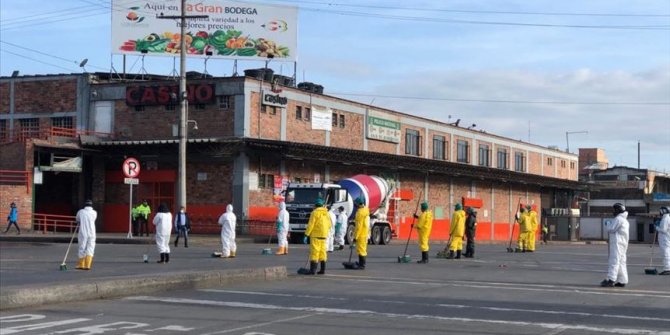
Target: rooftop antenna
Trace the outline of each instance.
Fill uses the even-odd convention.
[[[86,72],[85,65],[87,64],[88,60],[89,59],[85,58],[79,63],[79,65],[83,70],[85,74]]]

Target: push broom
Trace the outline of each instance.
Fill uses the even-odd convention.
[[[654,247],[657,235],[657,231],[655,231],[654,236],[651,247],[651,255],[650,259],[649,268],[645,268],[644,270],[646,275],[657,275],[658,273],[657,269],[656,268],[652,266],[653,262],[653,259]]]
[[[403,256],[398,256],[397,261],[399,263],[407,263],[411,262],[411,258],[407,253],[408,246],[416,219],[416,214],[418,211],[419,205],[421,201],[423,193],[423,190],[422,190],[418,199],[417,200],[417,204],[414,213],[410,230],[406,244],[403,254]]]
[[[511,253],[515,251],[513,250],[515,249],[511,248],[512,241],[514,234],[514,229],[516,225],[516,222],[513,222],[512,225],[512,231],[511,231],[509,243],[507,248],[507,252]],[[518,202],[516,209],[517,209],[516,213],[520,212],[519,211],[521,198],[520,196]],[[515,219],[516,221],[516,217],[515,215]]]
[[[67,249],[64,257],[63,261],[60,266],[60,271],[67,271],[66,259],[67,259],[69,252],[70,249],[73,242],[74,238],[78,231],[79,226],[78,222],[73,233]]]

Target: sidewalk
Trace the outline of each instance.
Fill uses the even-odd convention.
[[[253,244],[253,238],[238,238],[238,257],[234,259],[211,258],[211,252],[221,249],[219,235],[197,235],[189,237],[189,248],[184,248],[182,239],[176,249],[171,241],[171,259],[169,264],[156,264],[158,254],[153,237],[127,239],[125,234],[98,234],[92,271],[76,270],[77,251],[76,236],[66,262],[67,270],[61,272],[60,268],[72,234],[58,234],[23,233],[21,235],[9,234],[0,234],[0,310],[5,310],[56,303],[128,296],[185,288],[220,287],[230,283],[252,281],[279,280],[287,278],[287,265],[298,267],[303,258],[271,257],[260,255],[264,244]],[[149,255],[149,263],[143,263],[143,254]]]

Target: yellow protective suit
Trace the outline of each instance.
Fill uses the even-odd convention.
[[[416,226],[419,236],[419,246],[421,251],[425,252],[429,251],[429,238],[431,233],[432,227],[433,216],[431,210],[426,210],[419,216],[418,223]]]
[[[324,207],[317,207],[311,214],[305,233],[310,239],[310,261],[313,262],[327,261],[326,242],[326,238],[331,228],[331,222],[328,210]]]
[[[531,229],[531,218],[528,212],[522,212],[518,221],[519,221],[519,231],[518,244],[518,248],[522,250],[527,250],[528,246],[528,242],[529,236]]]
[[[530,222],[530,230],[528,234],[527,246],[527,250],[534,251],[535,249],[535,245],[536,235],[538,227],[538,223],[537,214],[535,211],[532,210],[528,212],[528,214]]]
[[[356,245],[357,252],[359,256],[367,256],[367,246],[369,231],[370,231],[369,224],[370,217],[369,216],[369,209],[366,205],[358,208],[356,212],[355,219],[355,225],[354,238]]]
[[[463,249],[463,240],[465,229],[465,210],[457,210],[453,213],[450,228],[450,240],[449,251],[459,251]]]

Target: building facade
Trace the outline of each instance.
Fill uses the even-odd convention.
[[[393,180],[399,191],[396,195],[396,234],[405,237],[419,194],[428,201],[436,219],[432,238],[447,238],[450,217],[455,203],[477,206],[479,211],[478,237],[487,240],[505,240],[509,238],[510,226],[519,203],[534,205],[540,214],[542,209],[570,207],[582,186],[578,181],[578,160],[576,155],[459,126],[287,86],[276,85],[260,78],[240,77],[211,78],[197,74],[188,79],[187,208],[193,219],[195,232],[218,232],[216,220],[228,203],[232,203],[239,218],[244,222],[271,220],[276,210],[276,201],[288,182],[332,182],[360,173],[377,175]],[[174,78],[148,76],[142,80],[118,80],[106,74],[0,77],[0,132],[2,155],[0,169],[7,171],[27,171],[28,178],[38,177],[42,181],[27,192],[30,196],[18,196],[21,185],[2,185],[2,206],[12,198],[31,205],[22,210],[29,216],[44,213],[71,215],[86,198],[91,197],[99,211],[100,231],[127,232],[130,186],[125,184],[121,168],[124,159],[135,156],[141,163],[140,184],[134,187],[134,199],[148,199],[154,208],[162,201],[175,209],[178,156],[178,134],[179,102],[175,99],[178,85]]]

